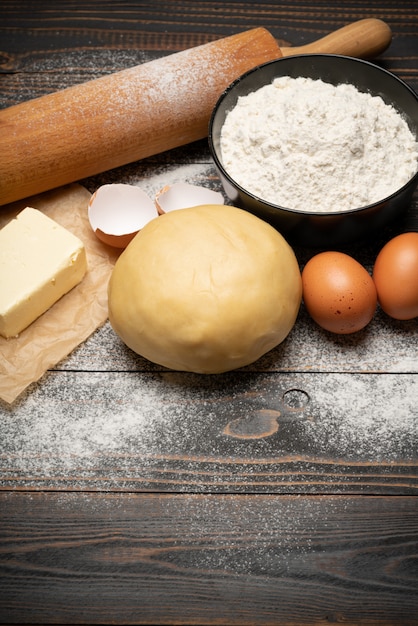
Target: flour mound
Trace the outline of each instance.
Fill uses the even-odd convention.
[[[227,115],[221,135],[222,164],[236,182],[253,194],[269,202],[295,210],[318,212],[333,212],[353,209],[382,200],[396,191],[413,177],[418,167],[418,144],[403,117],[380,97],[361,92],[350,84],[333,85],[317,79],[284,77],[276,78],[271,84],[238,99],[236,106]]]

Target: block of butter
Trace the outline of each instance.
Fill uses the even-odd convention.
[[[40,211],[28,206],[0,230],[0,335],[6,338],[15,337],[82,280],[87,270],[86,252],[83,244],[79,238]]]

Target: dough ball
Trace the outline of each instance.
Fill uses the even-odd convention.
[[[220,373],[250,364],[283,341],[293,327],[300,307],[302,290],[300,270],[294,252],[282,236],[270,225],[244,210],[224,205],[203,205],[167,213],[149,222],[130,243],[116,262],[109,284],[109,316],[112,327],[129,348],[151,361],[171,369],[201,373]]]

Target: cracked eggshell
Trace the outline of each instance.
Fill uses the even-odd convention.
[[[118,248],[125,248],[139,231],[150,221],[158,216],[156,206],[149,196],[137,186],[126,184],[118,183],[104,185],[98,188],[90,199],[88,207],[88,217],[92,228],[99,240],[108,245]]]
[[[160,190],[156,195],[155,201],[159,215],[175,210],[194,207],[194,206],[214,204],[224,204],[224,200],[222,194],[201,186],[194,185],[186,183],[176,183],[172,185],[167,185]]]

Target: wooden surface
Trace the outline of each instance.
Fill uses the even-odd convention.
[[[0,623],[193,624],[418,624],[418,392],[417,321],[395,322],[379,311],[367,329],[353,336],[332,336],[316,327],[303,308],[288,340],[253,365],[221,376],[205,377],[166,371],[129,352],[106,324],[11,405],[0,404]],[[302,46],[350,22],[367,17],[383,18],[393,29],[393,44],[375,61],[418,89],[418,12],[415,2],[129,2],[59,2],[3,0],[0,7],[0,107],[7,107],[53,91],[250,28],[265,26],[283,46]],[[221,190],[205,139],[80,182],[91,192],[105,182],[133,182],[151,194],[171,182],[192,182]],[[418,229],[418,198],[416,194],[405,220],[366,244],[348,250],[370,269],[378,249],[389,236],[405,229]],[[313,251],[296,249],[301,268]]]

